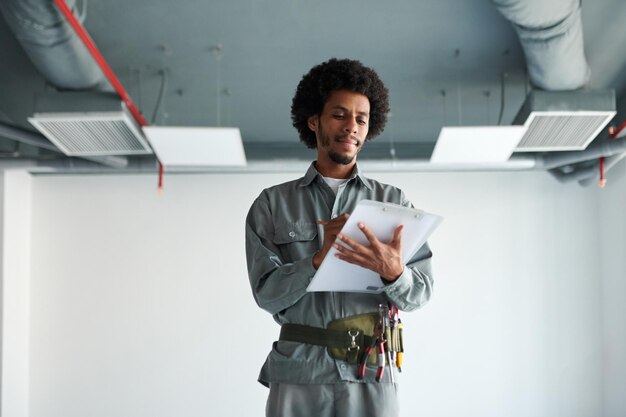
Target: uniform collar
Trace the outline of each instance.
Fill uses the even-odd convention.
[[[300,186],[305,187],[311,184],[318,176],[322,179],[322,175],[319,173],[315,167],[315,162],[312,162],[307,171],[305,175],[302,179]],[[355,164],[355,166],[349,180],[350,181],[356,177],[363,185],[369,189],[373,188],[370,182],[370,180],[365,177],[360,170],[358,164]]]

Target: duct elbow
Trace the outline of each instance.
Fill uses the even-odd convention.
[[[0,2],[0,9],[8,25],[11,29],[36,68],[48,82],[61,89],[78,90],[92,89],[107,90],[108,84],[104,76],[87,50],[67,23],[51,1],[39,0],[5,0]]]
[[[570,57],[569,60],[563,60],[558,57],[553,56],[550,52],[545,52],[545,56],[537,56],[544,54],[544,51],[528,51],[526,54],[528,65],[528,72],[532,85],[537,88],[548,91],[569,91],[590,88],[591,80],[591,71],[584,56]]]
[[[527,34],[522,29],[518,31],[523,46],[528,68],[529,76],[533,85],[544,90],[553,91],[576,90],[590,87],[591,71],[584,52],[584,44],[579,11],[575,22],[571,23],[575,29],[565,28],[560,33]]]

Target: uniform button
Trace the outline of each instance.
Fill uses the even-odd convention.
[[[340,365],[341,369],[345,370],[346,369],[346,365],[344,364],[342,364]]]
[[[296,235],[294,231],[290,231],[289,234],[289,236],[293,238]]]

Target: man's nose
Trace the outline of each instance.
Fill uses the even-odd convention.
[[[357,132],[357,127],[358,125],[356,119],[352,118],[347,118],[345,123],[344,130],[345,132],[353,134]]]

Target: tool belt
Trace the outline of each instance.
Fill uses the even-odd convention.
[[[282,324],[279,340],[317,345],[326,347],[331,357],[351,363],[358,363],[365,351],[365,346],[371,346],[375,340],[374,333],[379,317],[379,313],[366,313],[335,320],[329,323],[327,329],[297,324]],[[387,328],[385,332],[386,348],[393,352],[402,352],[402,347],[401,333],[392,328]],[[376,355],[368,356],[367,363],[373,365],[377,363]]]

